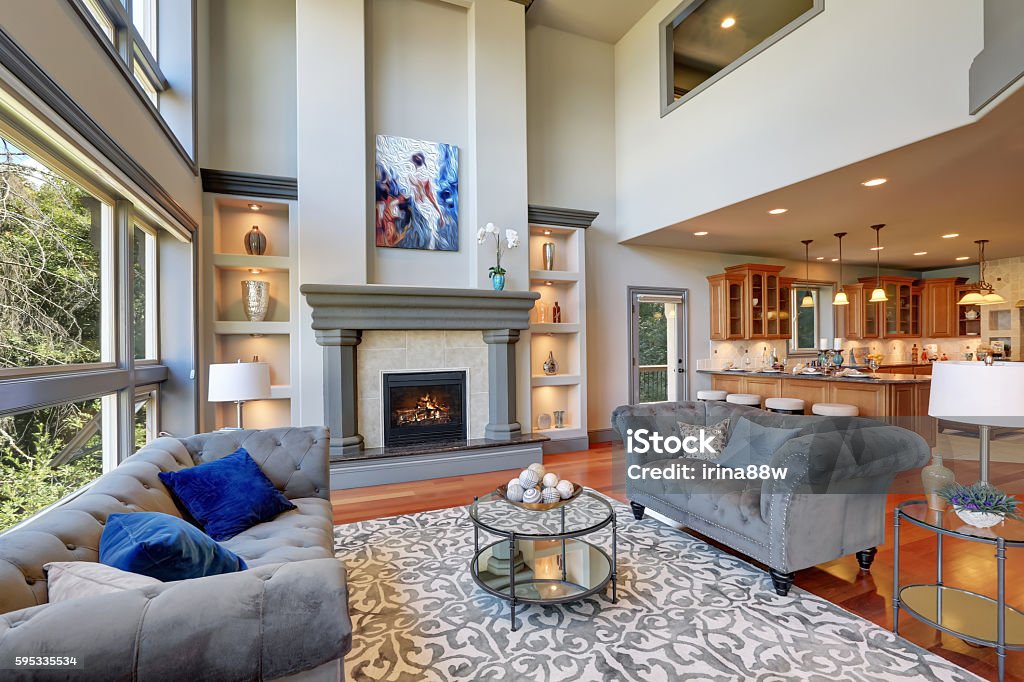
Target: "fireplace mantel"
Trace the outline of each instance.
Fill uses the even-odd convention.
[[[304,284],[299,289],[312,309],[312,324],[318,344],[324,348],[324,392],[325,416],[332,433],[332,459],[357,455],[363,448],[363,437],[358,433],[357,350],[365,330],[478,330],[488,346],[488,396],[489,420],[485,428],[485,438],[499,440],[519,437],[522,430],[516,414],[516,376],[515,346],[521,331],[530,328],[530,312],[540,294],[528,291],[506,291],[373,285],[338,285]]]
[[[529,291],[506,291],[373,285],[329,285],[307,284],[299,288],[313,310],[313,330],[347,329],[356,330],[524,330],[530,327],[530,311],[541,294]]]

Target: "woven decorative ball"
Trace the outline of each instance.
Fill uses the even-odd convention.
[[[545,488],[554,488],[557,484],[559,479],[556,473],[550,472],[545,473],[542,479],[542,486]]]
[[[529,465],[528,469],[535,471],[538,475],[542,479],[546,472],[545,466],[541,463],[536,463]]]
[[[552,487],[546,487],[541,491],[541,496],[544,503],[552,503],[558,501],[560,498],[560,493],[556,488]]]
[[[542,496],[539,489],[531,487],[524,490],[522,502],[530,504],[533,504],[541,502]]]
[[[510,482],[506,490],[506,497],[509,501],[516,502],[522,502],[524,493],[524,488],[519,483],[517,479],[513,482]]]
[[[507,487],[511,487],[513,485],[519,485],[522,487],[519,477],[518,476],[513,478],[508,482]]]
[[[567,480],[562,480],[557,483],[556,488],[562,499],[568,499],[573,493],[575,488],[573,483]]]
[[[532,488],[537,485],[541,478],[541,476],[535,471],[531,469],[527,469],[522,471],[519,477],[519,481],[523,488],[526,489]]]

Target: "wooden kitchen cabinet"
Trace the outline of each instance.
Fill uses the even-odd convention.
[[[710,298],[710,339],[715,340],[725,340],[742,339],[746,337],[746,298],[745,293],[746,279],[743,275],[729,274],[721,274],[708,277]]]
[[[966,278],[938,278],[925,280],[922,285],[924,328],[923,336],[930,338],[945,338],[958,336],[958,321],[960,314],[957,292],[959,287],[966,282]]]
[[[977,305],[958,306],[956,311],[957,327],[957,336],[966,337],[975,337],[981,335],[981,307]],[[957,302],[966,294],[972,291],[977,291],[977,288],[962,284],[956,286],[954,297]]]
[[[846,337],[855,340],[883,338],[920,338],[922,334],[922,288],[913,277],[882,276],[881,284],[889,300],[884,303],[870,303],[869,298],[878,281],[873,277],[862,277],[856,284],[844,285],[843,289],[850,300],[850,305],[846,306]]]

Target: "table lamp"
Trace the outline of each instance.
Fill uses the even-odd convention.
[[[209,370],[208,398],[209,402],[235,402],[237,413],[237,429],[243,429],[243,405],[245,401],[271,398],[271,391],[269,365],[263,362],[243,362],[239,361],[235,363],[211,364]]]
[[[989,483],[989,450],[991,427],[1024,428],[1024,363],[995,362],[991,364],[976,361],[972,362],[943,362],[935,363],[932,376],[928,414],[933,417],[979,426],[980,452],[980,482]]]

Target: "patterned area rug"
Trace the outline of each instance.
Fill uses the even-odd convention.
[[[468,572],[473,552],[473,527],[463,507],[367,521],[335,527],[336,554],[347,565],[354,648],[345,661],[350,680],[424,681],[483,680],[561,681],[640,680],[647,682],[686,680],[978,680],[974,675],[820,598],[794,587],[787,598],[775,595],[766,573],[689,535],[650,519],[635,522],[627,506],[614,502],[618,520],[618,604],[597,596],[563,606],[520,606],[518,631],[509,630],[509,605],[478,588]],[[585,538],[610,550],[610,528]]]

